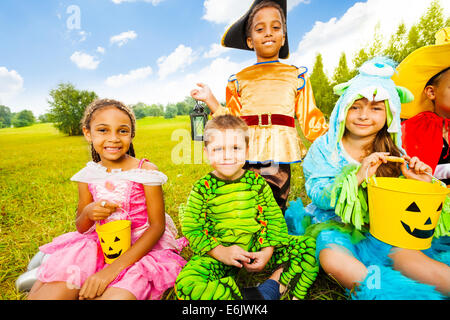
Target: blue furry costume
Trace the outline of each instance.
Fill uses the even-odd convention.
[[[400,113],[401,104],[412,100],[413,96],[407,89],[396,86],[390,78],[394,73],[395,63],[389,59],[378,57],[367,62],[362,65],[357,76],[346,83],[336,86],[333,91],[340,96],[331,115],[329,131],[314,142],[310,148],[303,164],[306,192],[312,203],[304,208],[301,199],[291,202],[285,216],[290,234],[299,235],[305,233],[316,237],[316,256],[317,260],[322,249],[337,246],[360,261],[368,268],[368,274],[358,287],[355,295],[347,289],[347,292],[352,299],[370,300],[375,299],[406,299],[434,300],[445,298],[431,286],[413,281],[392,268],[392,259],[387,256],[393,247],[372,237],[366,228],[369,221],[366,185],[364,181],[359,187],[355,175],[361,165],[347,154],[342,145],[342,139],[345,129],[345,121],[349,107],[357,100],[365,97],[370,100],[385,101],[388,131],[401,152],[401,136]],[[450,221],[450,202],[446,200],[431,248],[422,252],[431,258],[449,265],[450,261]]]

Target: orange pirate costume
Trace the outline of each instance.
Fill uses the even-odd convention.
[[[229,78],[226,90],[226,107],[220,107],[213,116],[230,113],[245,120],[249,126],[249,156],[245,167],[261,174],[270,185],[278,204],[284,213],[286,207],[286,203],[290,188],[291,163],[301,162],[306,153],[306,149],[303,145],[296,128],[295,118],[297,118],[300,128],[307,139],[312,142],[327,131],[328,126],[322,113],[316,105],[306,67],[296,67],[275,61],[257,63],[242,70]],[[225,33],[222,39],[222,46],[247,50],[253,50],[247,44],[246,28],[249,17],[255,7],[266,0],[255,0],[247,13],[231,26]],[[279,58],[286,59],[289,55],[289,48],[286,33],[285,40],[279,51]],[[279,4],[286,18],[286,0],[272,1]]]
[[[397,67],[397,73],[392,78],[397,85],[407,87],[413,94],[415,98],[411,103],[402,104],[401,117],[407,120],[402,123],[402,134],[403,146],[408,155],[418,157],[433,168],[434,176],[449,185],[450,180],[450,160],[448,138],[448,134],[450,127],[450,118],[438,114],[435,105],[435,101],[430,100],[426,93],[426,87],[433,84],[433,80],[447,72],[450,67],[450,26],[437,32],[435,45],[431,45],[419,48],[406,57]]]

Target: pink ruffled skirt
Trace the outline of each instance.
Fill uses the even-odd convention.
[[[109,286],[128,290],[139,300],[160,299],[164,292],[173,286],[178,275],[186,262],[179,254],[188,243],[185,237],[176,240],[167,229],[163,236],[150,252],[135,263],[121,272]],[[38,279],[42,282],[66,282],[70,288],[80,288],[89,276],[108,266],[104,262],[103,254],[96,231],[84,235],[78,232],[70,232],[57,237],[50,243],[40,247],[40,251],[51,255],[38,269]],[[133,233],[132,244],[139,237]]]

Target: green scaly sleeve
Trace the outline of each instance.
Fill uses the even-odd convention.
[[[280,246],[288,244],[288,232],[287,225],[281,210],[276,201],[273,195],[271,188],[263,178],[260,176],[256,179],[261,179],[257,182],[262,184],[258,198],[258,208],[259,212],[257,218],[258,222],[263,225],[258,241],[262,247],[276,246]]]
[[[202,178],[194,185],[188,198],[186,205],[180,207],[180,216],[182,232],[189,242],[191,248],[195,254],[203,255],[221,244],[217,239],[209,234],[211,231],[208,225],[208,222],[206,218],[206,210],[207,206],[206,195],[204,185],[208,183],[207,179]]]

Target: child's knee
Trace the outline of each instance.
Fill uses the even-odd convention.
[[[339,261],[338,254],[333,249],[329,248],[324,248],[326,249],[321,250],[319,254],[319,259],[320,265],[327,274],[334,274],[338,273],[339,270],[342,265]]]
[[[367,269],[363,263],[356,258],[345,248],[337,246],[333,248],[326,248],[320,251],[319,256],[320,265],[326,273],[330,275],[345,287],[350,288],[357,282],[363,281],[367,274]]]

